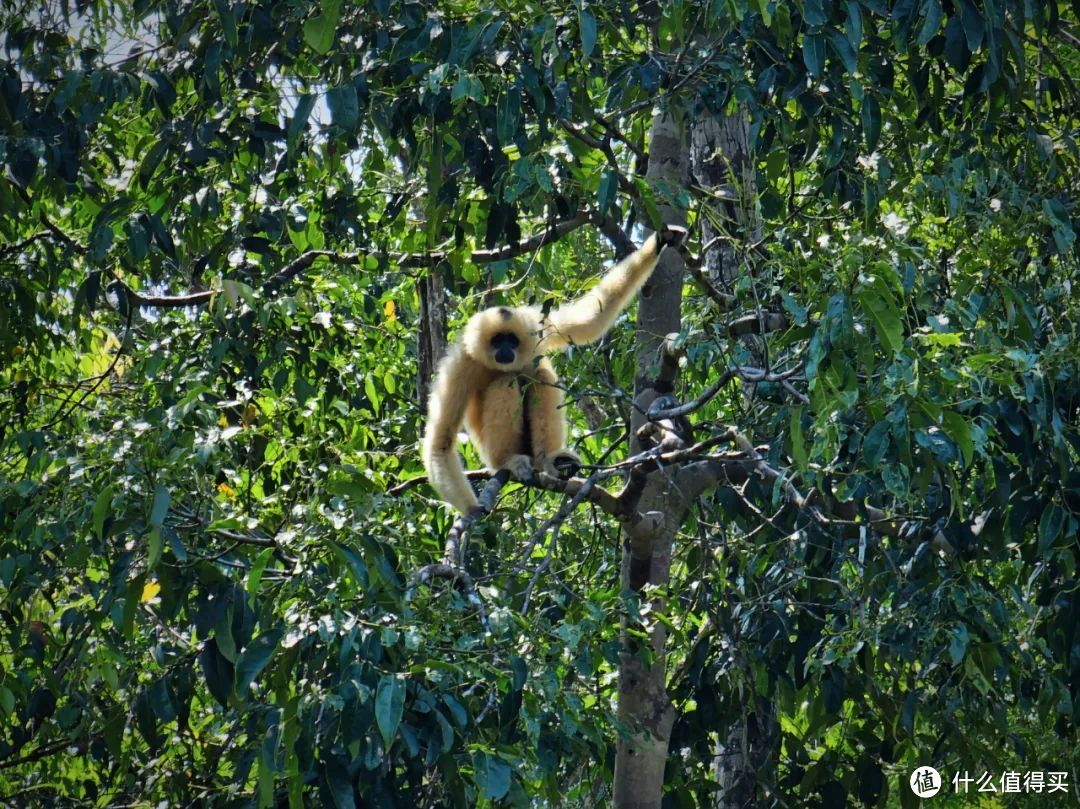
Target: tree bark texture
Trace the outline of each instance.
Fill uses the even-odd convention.
[[[675,711],[667,693],[665,657],[667,635],[663,623],[656,621],[650,629],[648,654],[623,630],[623,652],[620,664],[618,716],[629,732],[617,742],[614,782],[614,806],[618,809],[657,809],[661,806],[665,768]],[[637,510],[661,515],[657,528],[623,536],[622,586],[639,591],[647,584],[657,585],[661,593],[668,582],[673,541],[688,506],[664,475],[652,474],[639,501]],[[680,254],[668,249],[642,292],[637,327],[637,405],[634,412],[635,431],[641,420],[639,407],[656,397],[649,381],[656,377],[658,351],[665,335],[680,329],[682,277],[685,268]],[[667,113],[653,117],[647,178],[654,189],[682,189],[688,177],[686,153],[682,125]],[[685,213],[665,205],[660,208],[665,223],[685,225]],[[664,611],[664,599],[656,596],[651,603],[654,610]]]
[[[419,282],[419,313],[418,346],[417,399],[421,412],[426,411],[427,402],[434,373],[438,362],[446,350],[447,338],[447,298],[440,267],[433,267]]]
[[[713,245],[704,253],[705,267],[709,279],[723,287],[729,287],[740,275],[740,247],[761,239],[762,227],[756,208],[756,189],[749,140],[749,118],[741,109],[732,115],[715,116],[703,114],[695,119],[690,126],[690,149],[691,171],[695,183],[706,189],[712,201],[701,217],[701,236],[703,245]]]
[[[730,115],[701,115],[689,126],[691,171],[696,184],[704,188],[712,200],[701,216],[705,266],[709,279],[721,287],[728,287],[753,267],[742,266],[747,245],[761,240],[762,225],[755,206],[757,193],[749,140],[749,119],[743,110]],[[714,773],[720,788],[715,804],[716,809],[735,809],[754,805],[757,788],[757,774],[770,757],[777,737],[776,730],[775,706],[751,704],[744,705],[743,717],[717,745]],[[732,638],[726,642],[734,649],[736,641]],[[748,395],[753,396],[753,388],[748,386]]]

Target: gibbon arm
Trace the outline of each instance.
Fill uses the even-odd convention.
[[[548,315],[540,350],[546,352],[596,341],[609,330],[617,317],[627,306],[650,275],[656,264],[660,250],[664,246],[654,233],[644,245],[620,262],[601,278],[599,283],[582,297],[560,307]]]
[[[439,364],[433,388],[429,395],[427,424],[423,444],[423,460],[431,484],[441,497],[462,514],[467,514],[478,505],[476,496],[465,475],[463,463],[457,449],[457,435],[464,419],[470,391],[481,389],[484,381],[481,377],[483,369],[469,359],[458,345],[454,345]]]

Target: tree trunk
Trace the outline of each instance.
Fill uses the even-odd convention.
[[[419,314],[418,345],[417,400],[421,412],[425,411],[435,368],[446,349],[447,333],[447,300],[441,269],[434,266],[419,282]]]
[[[743,110],[731,115],[698,117],[690,127],[691,150],[691,170],[695,183],[712,194],[712,202],[703,212],[701,220],[705,264],[710,280],[727,288],[752,267],[741,267],[746,245],[760,240],[762,228],[756,209],[756,190],[749,141],[749,120]],[[744,717],[717,746],[713,771],[720,788],[715,804],[716,809],[734,809],[754,805],[758,773],[771,755],[777,737],[775,705],[750,703],[744,706]],[[733,638],[725,641],[732,649],[737,645]],[[747,396],[754,396],[753,388],[748,385]],[[748,336],[751,341],[762,339]]]
[[[618,809],[660,809],[669,741],[675,713],[666,691],[665,664],[666,628],[658,621],[649,630],[649,650],[645,655],[638,642],[623,631],[623,652],[620,662],[618,716],[630,732],[617,743],[614,782],[614,806]],[[638,511],[657,517],[623,536],[622,585],[639,593],[646,584],[659,585],[661,592],[668,581],[673,539],[688,509],[684,499],[663,475],[652,475],[638,503]],[[680,328],[683,261],[677,251],[667,250],[642,292],[637,329],[638,378],[636,384],[638,404],[646,406],[655,395],[650,382],[656,377],[657,352],[664,336]],[[653,187],[683,188],[687,180],[686,155],[681,124],[667,113],[653,117],[647,178]],[[666,223],[685,225],[685,213],[663,205],[660,211]],[[653,598],[653,610],[664,611],[662,598]],[[635,407],[634,426],[640,423],[639,409]],[[637,448],[631,438],[632,452]]]
[[[711,203],[701,216],[702,242],[706,247],[704,258],[710,279],[723,286],[730,286],[741,274],[739,266],[739,248],[761,239],[762,226],[756,208],[756,188],[749,144],[749,118],[741,110],[732,115],[713,116],[704,113],[696,118],[690,127],[691,147],[691,170],[695,183],[712,195]]]

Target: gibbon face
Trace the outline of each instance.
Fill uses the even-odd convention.
[[[493,371],[512,373],[526,368],[535,358],[539,341],[540,322],[538,313],[527,307],[495,307],[483,311],[472,317],[467,325],[463,339],[464,349],[471,358]]]
[[[510,366],[515,362],[520,342],[517,336],[511,332],[497,332],[490,340],[490,344],[492,351],[492,355],[495,363],[501,366]]]

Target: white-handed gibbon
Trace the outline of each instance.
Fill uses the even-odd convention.
[[[456,449],[457,434],[463,421],[482,461],[493,470],[506,469],[518,480],[530,480],[534,469],[567,479],[577,472],[581,463],[576,453],[566,447],[567,424],[562,410],[564,397],[553,367],[546,354],[571,346],[592,343],[604,335],[652,272],[663,247],[679,245],[687,232],[682,228],[666,225],[630,256],[618,263],[587,294],[545,315],[538,307],[491,307],[471,317],[460,339],[452,345],[440,363],[428,406],[428,419],[423,445],[423,458],[430,482],[443,499],[465,515],[479,504]]]

